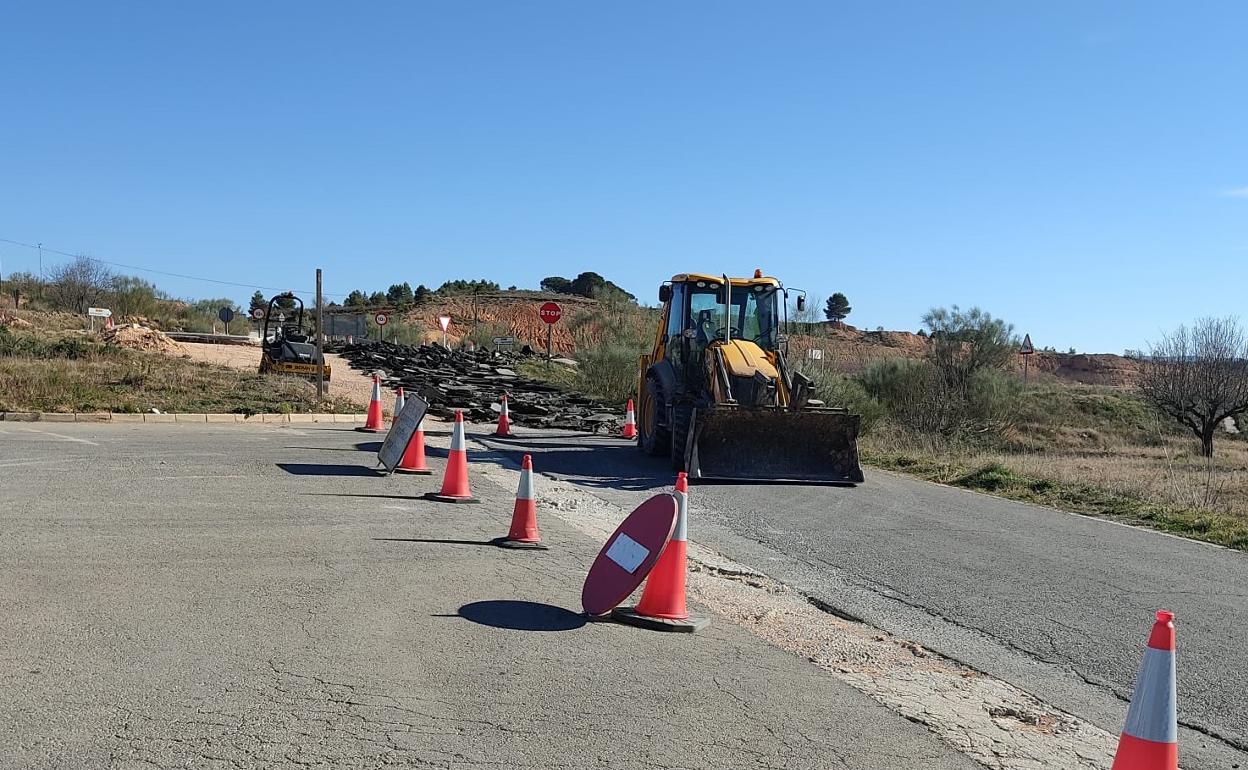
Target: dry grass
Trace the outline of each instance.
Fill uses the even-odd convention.
[[[360,407],[340,398],[320,405],[316,403],[314,386],[299,379],[239,372],[219,366],[156,353],[119,350],[96,345],[74,346],[74,357],[59,357],[56,350],[42,346],[28,353],[0,355],[0,411],[90,412],[94,411],[147,412],[154,408],[164,412],[218,413],[307,412],[359,412]]]
[[[1086,425],[1044,425],[1047,448],[1024,426],[1012,441],[993,448],[913,436],[895,429],[884,429],[862,439],[863,458],[871,464],[916,475],[934,481],[1083,513],[1147,525],[1186,536],[1248,550],[1248,443],[1241,438],[1223,437],[1216,444],[1216,455],[1212,462],[1198,456],[1196,439],[1157,430],[1136,437],[1135,441],[1112,436]]]

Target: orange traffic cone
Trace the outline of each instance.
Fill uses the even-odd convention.
[[[443,484],[439,493],[426,493],[425,498],[442,502],[463,503],[475,503],[480,502],[472,496],[469,484],[464,424],[462,411],[457,409]]]
[[[501,411],[497,427],[494,435],[501,437],[511,437],[514,435],[510,429],[508,398],[505,392],[501,398]]]
[[[548,550],[548,546],[542,544],[538,527],[532,475],[532,462],[531,455],[525,454],[522,461],[521,472],[509,534],[495,543],[501,547]]]
[[[628,624],[656,630],[694,632],[710,624],[709,618],[693,618],[689,616],[686,605],[688,489],[687,474],[681,471],[678,475],[675,490],[678,506],[677,521],[672,535],[647,578],[640,602],[633,608],[616,608],[612,613],[613,618]]]
[[[637,437],[637,433],[636,426],[633,401],[630,397],[627,402],[625,423],[621,433],[621,437],[627,439],[632,439]]]
[[[365,426],[354,428],[358,431],[374,433],[385,431],[381,399],[380,378],[378,374],[373,374],[373,388],[367,414]]]
[[[431,475],[433,471],[427,466],[423,425],[424,419],[423,414],[405,449],[399,465],[395,467],[395,472],[422,475]]]
[[[396,400],[394,409],[392,414],[391,427],[392,429],[397,421],[399,415],[405,407],[405,397],[404,390],[401,386],[396,389]]]
[[[1162,610],[1157,612],[1137,678],[1135,688],[1111,770],[1178,770],[1176,690],[1175,631],[1172,612]]]

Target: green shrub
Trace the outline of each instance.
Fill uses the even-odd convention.
[[[879,401],[888,415],[902,426],[922,433],[937,434],[948,437],[967,434],[998,433],[1014,421],[1022,388],[1020,383],[1007,373],[994,369],[982,369],[969,373],[963,384],[949,381],[936,366],[926,360],[888,359],[872,365],[860,377],[865,392]]]
[[[864,435],[870,432],[885,416],[885,409],[877,399],[870,395],[859,381],[838,374],[807,372],[814,382],[817,396],[829,406],[846,408],[861,417],[859,434]]]

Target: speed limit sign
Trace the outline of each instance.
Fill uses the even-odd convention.
[[[265,309],[261,307],[257,307],[252,309],[250,314],[252,318],[256,320],[260,320],[264,318],[265,314]]]
[[[375,314],[374,319],[379,326],[383,326],[387,324],[389,319],[387,314],[378,312],[380,313]]]

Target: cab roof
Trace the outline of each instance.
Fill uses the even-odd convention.
[[[723,276],[695,273],[675,274],[671,279],[671,283],[681,283],[701,281],[712,282],[719,284],[723,282]],[[780,281],[773,277],[764,276],[756,278],[729,277],[730,283],[735,286],[745,286],[761,284],[771,286],[780,286]]]

